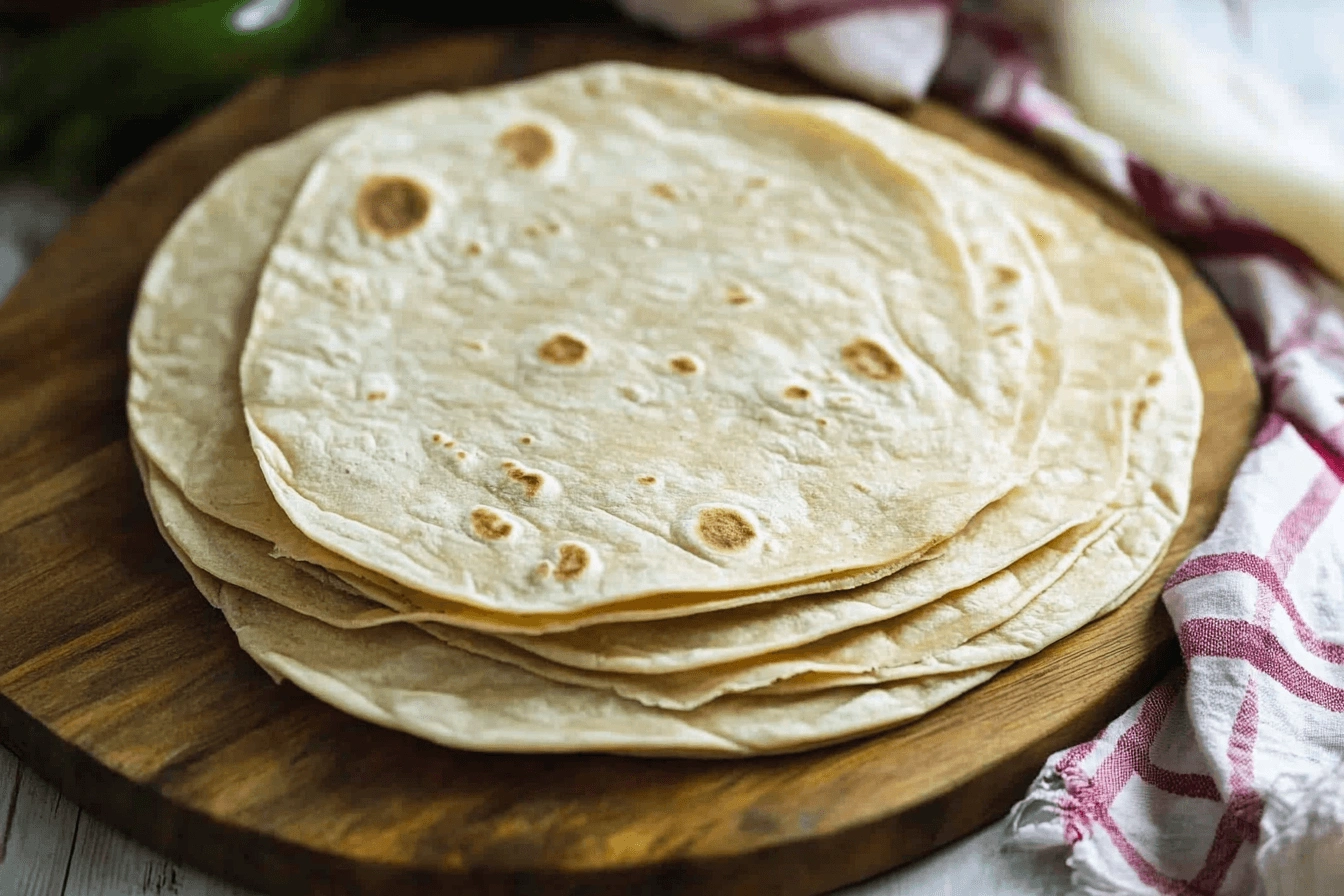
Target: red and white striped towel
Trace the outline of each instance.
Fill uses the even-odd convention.
[[[1052,756],[1010,818],[1010,838],[1018,847],[1043,848],[1068,845],[1075,889],[1088,894],[1344,894],[1344,499],[1344,292],[1295,244],[1234,209],[1209,190],[1160,172],[1087,124],[1043,85],[1031,42],[978,2],[979,13],[930,0],[624,0],[627,12],[687,37],[731,42],[744,53],[784,57],[823,81],[878,102],[933,93],[1028,139],[1062,150],[1082,172],[1143,209],[1157,228],[1185,248],[1223,299],[1242,333],[1268,397],[1269,415],[1239,471],[1217,529],[1172,576],[1163,598],[1180,636],[1185,666],[1089,742]]]

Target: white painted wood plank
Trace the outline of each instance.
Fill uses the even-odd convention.
[[[0,811],[5,813],[0,819],[0,894],[7,896],[61,896],[81,814],[76,806],[62,797],[56,790],[19,762],[9,751],[0,747]]]
[[[1006,828],[1006,818],[977,833],[953,843],[913,864],[854,886],[836,892],[833,896],[1064,896],[1071,892],[1070,871],[1066,863],[1067,851],[1031,852],[1001,849]]]
[[[75,843],[64,896],[254,896],[251,892],[224,882],[195,869],[174,863],[130,840],[111,828],[85,814]]]

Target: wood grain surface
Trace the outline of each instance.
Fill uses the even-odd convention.
[[[459,89],[604,57],[715,71],[745,83],[791,93],[823,91],[806,80],[631,31],[460,36],[292,79],[262,81],[151,152],[52,243],[0,311],[0,737],[18,756],[92,812],[152,847],[233,880],[273,893],[817,893],[909,861],[998,817],[1016,800],[1049,752],[1092,735],[1177,661],[1175,637],[1157,596],[1161,580],[1212,527],[1261,407],[1248,360],[1225,313],[1181,256],[1153,238],[1120,207],[1093,194],[1052,164],[933,104],[906,111],[914,121],[1032,173],[1101,210],[1112,224],[1157,246],[1184,292],[1187,337],[1205,389],[1206,407],[1190,516],[1153,580],[1124,607],[915,724],[839,747],[793,756],[737,761],[648,760],[599,756],[496,756],[448,750],[348,718],[289,686],[275,686],[237,647],[229,628],[198,594],[154,529],[127,446],[124,407],[127,326],[142,269],[174,218],[217,172],[241,153],[339,109],[427,89]]]

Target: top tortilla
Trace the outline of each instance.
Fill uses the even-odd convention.
[[[742,592],[892,569],[947,538],[1031,471],[1017,440],[1027,328],[995,328],[996,305],[970,271],[964,243],[933,187],[868,136],[715,78],[604,63],[483,93],[427,99],[395,125],[374,118],[327,150],[311,169],[267,261],[240,370],[244,407],[262,472],[285,514],[311,539],[354,563],[426,594],[512,614],[568,613],[653,595]]]
[[[255,459],[244,420],[237,370],[261,267],[303,176],[322,150],[369,113],[365,110],[327,118],[280,142],[250,151],[218,176],[176,221],[147,269],[130,331],[129,352],[131,366],[127,408],[133,439],[193,505],[220,520],[273,543],[278,554],[323,566],[359,592],[397,609],[413,608],[440,621],[496,632],[564,631],[598,622],[664,618],[684,613],[851,586],[880,576],[880,569],[820,580],[805,580],[764,592],[719,594],[711,601],[699,596],[666,595],[578,613],[515,615],[445,601],[410,590],[310,541],[293,525],[271,495]],[[438,99],[433,94],[376,107],[389,116],[414,115],[419,104]]]

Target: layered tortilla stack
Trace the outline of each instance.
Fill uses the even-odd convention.
[[[164,537],[259,665],[353,715],[451,746],[476,750],[730,756],[792,751],[847,739],[916,718],[1121,604],[1151,573],[1185,514],[1203,400],[1180,328],[1180,293],[1158,257],[1058,192],[873,108],[837,99],[781,98],[707,76],[606,62],[467,94],[428,94],[331,118],[238,159],[182,214],[148,268],[131,331],[128,412],[147,493]]]

